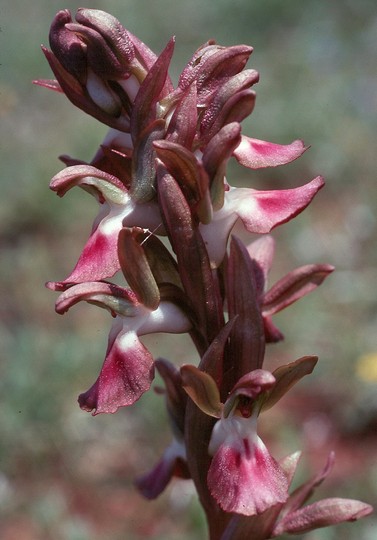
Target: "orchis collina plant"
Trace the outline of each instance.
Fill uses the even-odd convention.
[[[38,84],[66,94],[73,104],[111,128],[90,164],[64,155],[61,160],[68,166],[51,180],[51,187],[60,197],[77,185],[94,196],[100,207],[88,240],[73,271],[64,279],[47,285],[60,293],[55,309],[62,314],[80,300],[106,308],[113,318],[104,364],[95,383],[79,397],[80,408],[93,413],[115,413],[119,407],[133,405],[150,387],[157,369],[165,385],[164,394],[174,440],[155,467],[135,482],[146,498],[156,498],[174,476],[193,479],[207,518],[211,540],[245,539],[262,540],[288,533],[296,534],[345,521],[352,521],[371,513],[371,506],[358,501],[335,498],[304,505],[313,491],[329,473],[333,456],[321,474],[290,493],[290,484],[298,462],[298,453],[279,460],[272,456],[257,431],[260,413],[276,404],[293,385],[313,370],[318,358],[306,356],[269,372],[263,368],[266,343],[281,341],[283,335],[272,321],[273,315],[315,289],[334,269],[328,264],[312,264],[295,269],[269,289],[266,282],[273,258],[274,240],[266,233],[295,217],[306,208],[324,184],[321,176],[295,188],[259,191],[250,187],[233,187],[226,177],[227,162],[233,158],[250,170],[287,164],[300,156],[306,149],[300,139],[283,146],[242,135],[241,123],[254,109],[257,71],[244,68],[253,49],[244,45],[223,47],[210,40],[199,48],[183,70],[175,89],[167,73],[175,44],[172,38],[158,57],[107,12],[79,8],[74,21],[68,9],[58,12],[50,28],[50,50],[42,48],[57,80],[38,80]],[[159,332],[189,333],[201,359],[198,366],[154,358],[141,341],[142,335]],[[253,235],[264,235],[246,245],[231,232],[237,222]],[[125,285],[115,285],[108,280],[121,270]]]

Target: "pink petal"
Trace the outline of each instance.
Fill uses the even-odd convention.
[[[118,233],[122,227],[121,215],[120,218],[114,222],[110,230],[104,230],[104,221],[101,222],[97,229],[92,233],[87,242],[72,273],[63,281],[52,285],[55,290],[63,289],[67,284],[101,280],[113,276],[120,268],[117,252]]]
[[[275,227],[292,219],[306,208],[319,190],[325,185],[322,177],[318,176],[310,182],[298,188],[283,190],[260,191],[244,188],[237,188],[229,192],[229,199],[233,207],[248,231],[260,234],[269,232]]]
[[[93,411],[93,415],[104,413],[115,413],[119,407],[130,405],[139,399],[143,393],[149,389],[154,377],[153,357],[140,341],[134,332],[120,333],[112,343],[109,339],[109,346],[105,360],[98,379],[88,391],[80,395],[78,399],[80,407],[88,412]]]
[[[211,493],[223,510],[249,516],[262,513],[269,508],[279,503],[284,503],[287,499],[288,482],[284,472],[270,454],[262,441],[258,437],[254,444],[248,439],[242,439],[237,445],[233,446],[226,444],[221,445],[213,459],[208,473],[207,482]]]
[[[243,136],[241,142],[233,153],[234,157],[238,160],[240,164],[252,169],[256,169],[266,167],[274,167],[280,165],[286,164],[300,157],[307,148],[301,140],[296,140],[287,145],[281,145]]]

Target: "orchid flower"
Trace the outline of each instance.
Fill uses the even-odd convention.
[[[154,377],[153,357],[140,340],[140,336],[156,332],[182,333],[190,330],[191,324],[188,318],[180,308],[170,302],[161,301],[157,309],[150,309],[139,303],[134,293],[129,289],[102,282],[88,282],[70,287],[60,295],[56,303],[56,311],[61,314],[80,301],[85,301],[97,305],[110,311],[114,318],[110,332],[105,360],[98,378],[90,389],[79,396],[79,403],[81,408],[94,414],[105,413],[114,413],[119,407],[130,405],[140,398],[143,393],[149,389]]]
[[[304,357],[271,373],[262,369],[257,369],[243,376],[233,388],[224,404],[220,403],[220,395],[218,387],[210,375],[193,366],[186,365],[181,368],[184,389],[203,412],[218,419],[213,428],[208,451],[213,458],[207,476],[208,488],[224,511],[250,516],[262,513],[269,508],[287,500],[288,496],[288,481],[283,470],[271,455],[257,433],[257,419],[260,412],[272,406],[297,382],[305,375],[311,373],[317,361],[317,357]]]
[[[262,370],[256,370],[251,376],[245,390],[241,385],[246,382],[244,377],[230,394],[228,399],[225,403],[223,414],[214,427],[209,447],[209,452],[213,457],[207,479],[210,491],[223,509],[228,512],[241,513],[245,515],[253,515],[261,513],[268,508],[280,503],[285,502],[288,496],[288,484],[284,472],[270,454],[263,442],[257,434],[257,422],[258,410],[257,397],[267,391],[275,382],[274,376]]]
[[[156,231],[161,224],[161,217],[156,202],[140,204],[134,201],[130,196],[129,191],[120,179],[89,165],[73,165],[65,169],[53,177],[49,187],[62,197],[71,187],[78,186],[95,196],[100,206],[100,212],[94,223],[92,232],[73,271],[64,281],[49,284],[50,288],[60,290],[71,284],[104,279],[113,276],[120,268],[117,251],[119,233],[123,226],[128,224]]]

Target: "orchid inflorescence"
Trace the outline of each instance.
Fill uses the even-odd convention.
[[[210,539],[270,539],[286,533],[300,534],[312,529],[364,517],[371,512],[371,506],[355,500],[332,498],[305,505],[308,498],[330,471],[333,455],[319,475],[289,493],[300,453],[276,461],[256,432],[259,414],[276,404],[295,383],[312,372],[318,359],[308,355],[270,372],[262,368],[266,343],[279,342],[284,336],[272,321],[272,316],[316,288],[334,269],[329,264],[312,264],[296,268],[270,288],[266,286],[274,251],[274,241],[268,233],[304,210],[324,184],[322,177],[295,188],[262,191],[244,187],[233,187],[226,178],[227,163],[231,158],[251,170],[287,164],[302,155],[306,148],[300,139],[285,146],[243,136],[240,123],[253,111],[255,100],[254,84],[259,80],[257,71],[244,68],[253,49],[244,45],[223,47],[210,40],[198,49],[183,70],[175,89],[167,72],[174,48],[174,37],[158,56],[106,12],[82,8],[77,11],[75,23],[67,9],[56,13],[49,34],[51,50],[42,48],[57,80],[38,80],[38,84],[65,94],[73,104],[111,128],[90,164],[67,156],[61,158],[67,167],[53,178],[50,186],[60,197],[77,185],[97,198],[100,209],[89,238],[72,273],[62,281],[47,283],[48,288],[60,292],[55,309],[60,314],[82,300],[107,309],[113,317],[104,364],[95,383],[78,397],[81,408],[94,414],[116,412],[119,407],[131,405],[150,389],[156,369],[166,387],[164,393],[174,439],[157,465],[135,482],[139,489],[149,499],[159,496],[173,476],[193,479],[208,521]],[[139,337],[156,332],[189,333],[200,357],[199,365],[178,366],[165,359],[154,359]],[[253,235],[264,235],[246,245],[231,232],[237,222]],[[120,270],[125,277],[124,287],[109,281]]]

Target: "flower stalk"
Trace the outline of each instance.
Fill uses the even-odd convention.
[[[96,381],[78,400],[81,408],[94,414],[114,413],[121,407],[133,405],[151,386],[157,369],[165,385],[164,393],[173,440],[155,467],[136,480],[136,486],[149,500],[157,497],[174,477],[192,479],[207,518],[210,540],[262,540],[286,534],[296,534],[345,521],[352,521],[371,513],[370,505],[357,501],[335,498],[306,505],[307,499],[330,471],[333,455],[322,473],[290,493],[291,482],[298,463],[299,453],[280,459],[272,455],[258,434],[261,412],[275,405],[303,377],[311,374],[319,358],[308,355],[270,372],[263,367],[266,345],[284,339],[271,317],[317,288],[334,269],[329,264],[311,264],[294,269],[270,288],[266,287],[275,245],[269,232],[302,213],[325,183],[320,176],[296,188],[259,191],[250,187],[233,187],[226,175],[228,161],[234,158],[250,171],[287,164],[301,156],[307,148],[300,139],[284,145],[254,139],[242,134],[241,123],[254,109],[258,72],[245,67],[253,48],[245,45],[223,47],[210,40],[199,48],[185,67],[175,89],[168,74],[174,48],[173,37],[158,57],[114,17],[102,11],[81,8],[73,19],[68,9],[57,13],[50,28],[50,49],[42,48],[56,79],[35,81],[40,85],[65,94],[73,104],[109,127],[109,132],[90,163],[66,156],[62,158],[67,167],[53,177],[50,186],[60,197],[73,187],[80,187],[94,197],[100,207],[89,238],[72,272],[63,279],[46,285],[60,294],[56,302],[56,312],[63,314],[81,300],[109,310],[112,321],[104,363]],[[156,359],[140,340],[143,335],[160,332],[189,334],[200,357],[199,365],[180,365],[179,359]],[[237,222],[254,238],[247,245],[231,233]],[[116,285],[110,280],[117,274],[123,275],[124,285]]]

